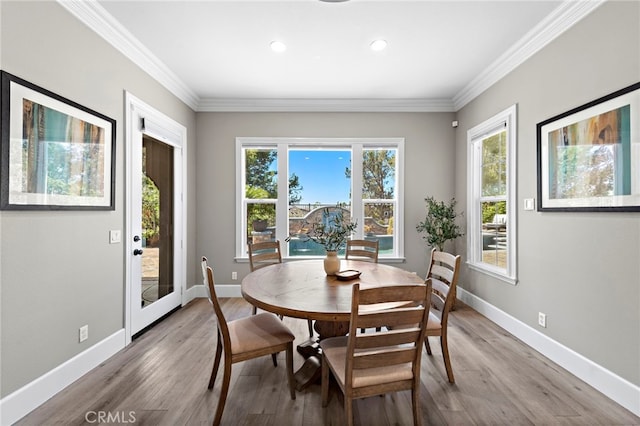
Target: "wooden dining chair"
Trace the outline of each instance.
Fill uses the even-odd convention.
[[[379,240],[371,240],[357,239],[355,240],[347,240],[345,259],[362,260],[368,260],[378,263]]]
[[[279,240],[272,241],[253,243],[249,242],[248,247],[250,266],[252,272],[260,268],[274,264],[282,263],[282,259]],[[309,336],[313,338],[313,321],[308,320],[308,326]],[[252,312],[255,316],[257,312],[257,308],[253,305]]]
[[[460,263],[460,255],[454,255],[446,252],[438,251],[434,248],[431,252],[431,257],[426,279],[432,281],[432,289],[431,306],[424,344],[428,355],[432,355],[431,349],[429,344],[428,337],[433,336],[439,336],[446,370],[449,383],[455,383],[449,354],[447,338],[448,319],[449,313],[454,303],[456,295],[456,287],[459,273]]]
[[[248,248],[250,267],[251,271],[254,271],[260,268],[277,263],[282,263],[282,259],[279,240],[268,241],[253,243],[249,241]]]
[[[209,391],[213,389],[222,354],[224,353],[224,369],[219,401],[213,423],[216,426],[220,424],[229,388],[232,364],[271,354],[274,366],[277,366],[276,353],[286,351],[286,366],[291,399],[295,399],[295,385],[293,373],[293,343],[295,336],[276,316],[270,313],[263,313],[231,321],[227,321],[219,303],[215,290],[213,271],[207,264],[207,259],[203,255],[201,264],[205,288],[215,313],[217,321],[217,342],[214,363],[208,386]]]
[[[411,390],[414,425],[421,425],[420,399],[419,395],[422,345],[428,319],[428,308],[430,304],[431,281],[427,279],[425,284],[399,285],[380,286],[361,288],[359,283],[353,284],[349,335],[324,339],[320,343],[322,350],[322,365],[321,384],[322,406],[327,407],[329,399],[329,381],[331,373],[344,394],[344,409],[347,425],[353,425],[352,403],[356,399],[404,390]],[[360,328],[379,328],[379,332],[357,333]],[[393,330],[380,328],[387,325],[393,326]]]
[[[345,259],[359,260],[372,261],[378,263],[379,240],[372,240],[356,239],[354,240],[347,240],[346,248]],[[366,330],[362,329],[363,333]]]

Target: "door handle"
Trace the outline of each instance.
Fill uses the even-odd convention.
[[[133,254],[134,256],[141,255],[143,254],[143,250],[141,249],[134,249]]]

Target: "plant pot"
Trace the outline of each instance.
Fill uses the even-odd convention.
[[[268,225],[268,221],[266,220],[254,220],[252,223],[252,224],[254,231],[258,232],[262,232],[265,231]]]
[[[340,260],[337,256],[337,251],[327,251],[327,255],[324,260],[324,267],[326,274],[330,276],[334,275],[340,271]]]

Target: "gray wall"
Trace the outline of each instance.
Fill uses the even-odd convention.
[[[251,137],[405,137],[405,250],[406,264],[399,266],[424,275],[426,271],[426,246],[415,229],[415,224],[424,219],[425,211],[424,199],[428,194],[445,200],[453,196],[454,133],[451,123],[454,113],[197,113],[198,154],[196,166],[198,187],[197,214],[198,239],[197,244],[198,255],[206,255],[215,268],[217,283],[238,284],[249,271],[248,263],[235,263],[235,180],[235,138],[240,136]],[[238,282],[231,281],[231,271],[238,271]]]
[[[639,81],[640,77],[640,2],[608,2],[591,14],[457,113],[460,125],[456,133],[456,197],[466,204],[466,161],[467,130],[514,103],[518,105],[517,173],[518,215],[518,285],[513,286],[464,268],[460,286],[523,322],[635,384],[640,386],[640,213],[542,213],[522,210],[523,198],[536,198],[536,123]],[[542,329],[537,326],[538,311],[546,313],[548,328]],[[459,240],[458,248],[465,255],[464,240]]]
[[[2,69],[115,119],[117,140],[116,157],[116,210],[89,212],[4,211],[0,213],[0,245],[1,327],[0,332],[1,382],[0,396],[4,397],[124,327],[124,244],[108,244],[108,231],[114,229],[124,230],[124,89],[129,90],[136,96],[187,127],[189,144],[195,132],[195,113],[55,2],[1,2],[1,46],[0,65]],[[193,184],[195,172],[191,166],[188,178],[189,192],[189,258],[194,259],[195,240],[193,228],[195,219]],[[89,340],[78,344],[78,327],[89,324]],[[194,283],[195,261],[189,272],[189,282]],[[192,167],[196,149],[188,149]]]

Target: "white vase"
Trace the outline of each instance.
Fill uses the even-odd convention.
[[[327,275],[335,275],[340,269],[340,260],[337,256],[337,251],[327,251],[327,255],[324,260],[324,268]]]

